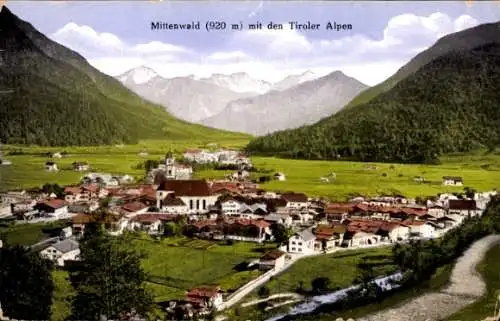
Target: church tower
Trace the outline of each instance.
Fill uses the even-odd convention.
[[[176,178],[176,174],[175,157],[174,158],[172,151],[171,153],[170,151],[166,153],[165,158],[166,175],[167,179],[174,179]]]

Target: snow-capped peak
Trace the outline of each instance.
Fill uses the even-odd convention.
[[[132,82],[135,84],[141,84],[145,83],[158,76],[159,76],[154,70],[146,66],[142,66],[135,68],[126,72],[118,77],[119,80],[123,82]]]
[[[235,92],[241,93],[252,92],[262,94],[267,92],[271,88],[271,84],[263,80],[255,79],[250,76],[244,72],[237,72],[229,75],[221,74],[212,74],[210,77],[201,79],[203,81],[211,83],[231,90]]]

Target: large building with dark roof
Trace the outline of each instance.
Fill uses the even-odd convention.
[[[173,198],[168,194],[174,194],[176,199],[180,199],[187,206],[188,214],[196,214],[207,213],[216,202],[219,195],[212,192],[207,180],[165,180],[158,186],[156,194],[158,205],[167,203]]]

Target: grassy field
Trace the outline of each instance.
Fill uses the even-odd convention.
[[[273,244],[265,245],[258,245],[250,243],[237,242],[232,245],[223,245],[208,241],[183,238],[171,238],[158,241],[146,236],[140,236],[134,239],[133,247],[147,255],[143,263],[144,270],[148,275],[148,281],[145,286],[153,292],[156,302],[185,298],[186,291],[190,288],[203,285],[220,285],[224,291],[233,291],[259,275],[260,271],[247,271],[239,272],[234,269],[236,265],[258,259],[268,248],[275,248]],[[53,307],[53,320],[62,320],[70,312],[70,304],[66,296],[71,295],[72,289],[67,278],[67,271],[54,271],[53,274],[56,285]]]
[[[58,228],[67,226],[68,221],[64,220],[58,221],[46,224],[37,223],[15,224],[0,224],[0,238],[5,244],[12,245],[32,245],[46,238],[55,236],[58,231]]]
[[[348,197],[356,195],[366,195],[370,196],[396,193],[410,197],[435,195],[444,192],[456,192],[463,191],[463,187],[449,187],[440,185],[443,176],[461,176],[464,180],[464,185],[482,191],[490,190],[500,187],[500,154],[483,155],[478,153],[474,155],[462,155],[443,157],[441,165],[422,165],[370,163],[335,161],[311,161],[254,157],[251,162],[258,168],[264,168],[282,172],[286,175],[286,181],[273,181],[261,185],[264,189],[279,191],[286,191],[291,190],[304,192],[310,195],[326,197],[332,199],[343,200]],[[333,172],[336,174],[336,180],[329,183],[323,183],[318,179]],[[202,177],[223,176],[225,172],[208,171],[197,174]],[[413,181],[414,176],[422,176],[432,183],[418,183]]]
[[[147,159],[160,159],[164,157],[165,153],[171,150],[175,153],[180,154],[187,148],[203,147],[214,142],[218,147],[229,148],[241,148],[248,142],[248,138],[235,136],[237,138],[228,138],[224,140],[188,141],[145,141],[136,145],[112,146],[48,148],[32,146],[15,146],[3,145],[3,151],[4,157],[13,163],[8,166],[0,166],[0,190],[39,187],[46,183],[73,184],[80,180],[82,173],[73,171],[70,165],[75,161],[84,161],[88,162],[92,171],[134,175],[140,178],[144,177],[145,171],[134,167]],[[43,155],[49,152],[64,152],[68,154],[63,158],[54,160],[60,170],[56,172],[49,172],[44,170],[45,161],[52,160]],[[149,156],[145,157],[138,156],[142,152],[147,152]]]
[[[493,316],[495,305],[500,294],[500,260],[498,259],[500,256],[500,245],[497,245],[489,250],[483,262],[478,266],[478,270],[482,275],[487,285],[487,292],[484,297],[446,319],[448,321],[479,321],[489,316]]]
[[[136,240],[135,247],[139,250],[144,252],[148,257],[144,262],[144,269],[149,274],[150,286],[155,293],[158,301],[164,301],[170,299],[183,298],[187,289],[202,285],[220,285],[224,291],[232,291],[259,275],[259,271],[245,271],[239,272],[235,270],[235,266],[243,262],[248,262],[258,258],[271,246],[265,246],[248,243],[235,243],[231,245],[222,245],[208,241],[200,240],[193,240],[185,238],[165,239],[158,241],[145,237]]]
[[[299,260],[287,270],[266,284],[272,294],[286,292],[294,292],[302,282],[303,289],[307,291],[311,289],[311,281],[318,277],[327,277],[330,279],[332,288],[344,288],[352,285],[352,281],[356,278],[358,271],[356,266],[364,257],[372,264],[377,275],[388,273],[393,271],[395,267],[392,262],[390,246],[389,247],[377,248],[345,251],[331,254],[316,256]]]
[[[273,158],[269,157],[251,157],[252,161],[257,168],[283,172],[286,176],[287,181],[272,181],[261,185],[263,188],[276,191],[287,191],[292,190],[314,196],[321,196],[337,200],[343,200],[348,197],[358,195],[371,196],[385,194],[400,194],[411,197],[436,195],[437,193],[462,191],[463,187],[447,187],[441,185],[442,176],[461,176],[464,180],[464,185],[479,190],[489,190],[500,187],[500,153],[489,153],[478,152],[470,155],[454,155],[443,157],[440,165],[424,165],[352,162],[342,161],[311,161]],[[180,155],[186,148],[203,147],[211,143],[208,139],[204,141],[145,141],[136,145],[58,148],[24,147],[4,146],[4,153],[13,165],[0,167],[0,190],[34,187],[49,183],[69,184],[78,182],[83,173],[72,171],[70,166],[73,161],[88,161],[92,171],[100,171],[119,174],[129,174],[141,178],[144,174],[144,170],[134,168],[146,159],[161,159],[169,149]],[[68,157],[56,160],[61,170],[57,173],[44,171],[44,164],[48,159],[41,153],[67,151]],[[241,148],[248,142],[247,138],[238,137],[216,142],[219,147],[232,148]],[[201,178],[222,178],[227,171],[203,170],[194,174]],[[320,177],[327,176],[332,172],[336,174],[336,179],[328,183],[320,182]],[[422,176],[430,183],[418,183],[413,181],[414,176]],[[138,154],[146,150],[150,155],[143,158]],[[254,178],[267,174],[255,173]]]

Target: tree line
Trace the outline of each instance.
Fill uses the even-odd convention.
[[[500,45],[494,44],[459,53],[450,53],[439,58],[426,65],[399,83],[387,92],[382,93],[367,103],[345,109],[312,125],[281,131],[254,139],[245,147],[248,154],[268,156],[272,155],[287,158],[373,161],[384,162],[419,163],[438,163],[440,154],[457,152],[467,152],[480,148],[494,149],[500,145],[500,110],[497,105],[500,98]]]
[[[130,248],[130,235],[126,234],[116,237],[112,236],[105,232],[103,220],[96,220],[96,222],[86,225],[85,233],[80,242],[80,261],[71,262],[64,268],[68,271],[71,284],[76,294],[70,298],[71,304],[71,315],[67,320],[98,320],[103,317],[114,320],[130,320],[132,315],[138,315],[149,318],[154,311],[154,303],[152,294],[143,287],[147,277],[140,264],[145,255]],[[49,261],[42,259],[39,254],[26,247],[5,245],[0,251],[0,302],[4,315],[12,319],[27,320],[51,320],[51,309],[55,286],[51,272],[54,268],[53,264]]]

